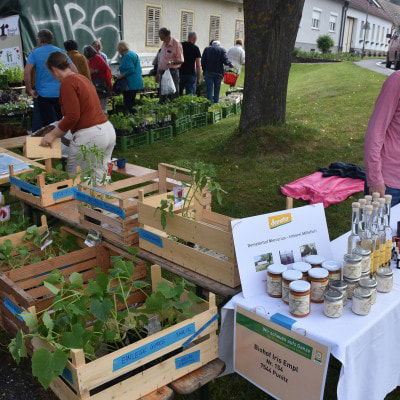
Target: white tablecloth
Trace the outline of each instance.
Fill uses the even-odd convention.
[[[311,313],[308,317],[297,320],[292,329],[306,332],[307,337],[330,346],[332,355],[338,359],[342,364],[337,391],[338,400],[383,400],[387,394],[400,385],[400,270],[394,269],[394,288],[391,292],[386,294],[378,293],[377,303],[373,305],[370,315],[364,316],[359,316],[351,312],[351,301],[346,305],[344,315],[337,319],[331,319],[324,316],[322,304],[311,303]],[[258,313],[266,312],[267,316],[278,312],[292,318],[288,311],[288,306],[279,299],[272,298],[267,295],[245,299],[241,293],[231,299],[222,309],[222,324],[219,338],[220,356],[227,364],[227,372],[233,372],[233,336],[234,308],[237,304],[249,309],[257,308]],[[332,250],[335,259],[341,260],[347,245],[348,233],[332,241]],[[396,233],[397,222],[400,218],[400,205],[392,208],[392,229]]]

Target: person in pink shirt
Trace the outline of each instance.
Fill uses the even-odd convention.
[[[164,103],[167,99],[177,97],[179,93],[179,69],[181,65],[184,61],[183,51],[181,43],[171,36],[171,32],[166,28],[161,28],[159,31],[159,35],[160,39],[163,43],[160,52],[158,56],[158,68],[156,77],[156,81],[160,82],[162,76],[167,69],[171,70],[170,71],[176,87],[176,93],[172,95],[168,96],[160,96],[160,102]]]
[[[370,193],[379,192],[382,197],[385,193],[393,195],[392,206],[400,203],[400,70],[389,76],[383,85],[380,94],[377,99],[374,110],[369,122],[365,137],[364,152],[364,159],[367,175],[367,184]]]

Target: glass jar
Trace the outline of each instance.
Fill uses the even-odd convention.
[[[282,299],[285,303],[289,304],[289,285],[292,281],[301,280],[303,275],[301,271],[293,270],[287,270],[282,273]]]
[[[351,279],[344,277],[344,280],[347,284],[347,297],[348,299],[352,299],[353,293],[356,287],[357,289],[359,282],[360,279]]]
[[[353,279],[357,279],[361,278],[362,270],[362,263],[361,265],[362,258],[360,255],[356,254],[345,254],[344,257],[343,272],[343,276],[347,278]]]
[[[377,297],[377,281],[373,278],[371,278],[367,277],[369,278],[364,278],[360,279],[359,284],[360,287],[362,288],[369,289],[371,292],[371,304],[375,304]]]
[[[370,276],[370,273],[366,272],[367,273],[362,273],[362,274],[360,279],[367,278],[371,277]]]
[[[310,311],[310,283],[303,280],[299,280],[289,283],[289,311],[293,316],[298,317],[305,317],[309,315]]]
[[[303,280],[308,281],[308,272],[311,268],[311,266],[309,263],[303,262],[296,262],[291,264],[292,269],[295,270],[302,272],[303,277],[302,278]]]
[[[359,287],[358,287],[354,290],[353,294],[352,305],[352,310],[355,314],[360,315],[364,315],[362,316],[369,314],[369,313],[371,309],[371,290]]]
[[[284,265],[278,264],[273,264],[268,267],[267,272],[267,291],[270,297],[281,298],[282,296],[282,273],[288,268]]]
[[[393,287],[393,271],[388,267],[381,267],[376,270],[377,291],[383,293],[387,293],[391,291]]]
[[[361,264],[362,273],[370,273],[371,269],[371,251],[367,249],[360,247],[358,247],[355,251],[357,255],[361,256],[362,257]]]
[[[309,255],[305,257],[304,256],[304,261],[309,264],[310,264],[312,268],[322,267],[322,264],[325,259],[321,256],[317,255]]]
[[[328,278],[329,274],[327,270],[323,268],[311,268],[308,273],[311,286],[311,294],[310,296],[311,302],[320,303],[324,302],[324,292],[328,284],[329,280]]]
[[[342,280],[333,280],[329,281],[328,288],[331,289],[341,292],[343,295],[343,300],[342,298],[343,304],[344,307],[347,303],[347,288],[348,286],[346,282]]]
[[[342,316],[343,312],[343,293],[337,290],[329,289],[324,294],[324,312],[325,316],[332,318],[337,318]]]
[[[327,260],[322,263],[322,267],[329,271],[329,280],[340,280],[341,278],[341,273],[342,267],[341,263],[336,261]]]

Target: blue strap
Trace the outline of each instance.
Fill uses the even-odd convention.
[[[53,198],[54,200],[58,200],[69,196],[74,196],[74,194],[77,189],[77,187],[75,186],[73,187],[64,189],[57,191],[53,193]]]
[[[139,234],[139,238],[140,238],[148,242],[161,248],[163,248],[163,241],[161,237],[157,235],[142,228],[139,228],[138,230]]]
[[[184,349],[188,347],[192,341],[196,338],[206,329],[215,321],[218,320],[219,316],[219,314],[217,313],[207,322],[200,328],[188,339],[182,344],[182,346]]]
[[[16,186],[33,194],[34,195],[39,196],[42,194],[40,188],[34,185],[23,181],[14,177],[15,176],[9,176],[10,184],[16,185]]]

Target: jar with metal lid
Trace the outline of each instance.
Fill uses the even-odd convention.
[[[352,299],[353,293],[356,287],[357,289],[359,282],[360,279],[352,279],[344,277],[344,279],[343,279],[347,284],[347,297],[348,299]]]
[[[359,284],[360,287],[362,288],[369,289],[371,292],[371,304],[375,304],[377,297],[377,283],[376,279],[367,277],[369,278],[364,278],[360,279]]]
[[[267,272],[267,290],[268,294],[272,297],[278,298],[282,297],[282,273],[288,268],[284,265],[278,264],[273,264],[268,267]]]
[[[320,303],[324,302],[324,292],[328,284],[329,280],[328,278],[329,274],[327,270],[323,268],[311,268],[308,273],[311,286],[311,294],[310,296],[311,302]]]
[[[377,291],[383,293],[387,293],[391,291],[393,287],[393,271],[388,267],[381,267],[376,270]]]
[[[303,280],[299,280],[289,283],[289,311],[293,316],[298,317],[305,317],[309,315],[310,311],[310,283]]]
[[[364,315],[362,316],[369,314],[369,313],[371,309],[371,292],[370,290],[365,288],[358,287],[354,290],[353,294],[352,305],[352,310],[355,314],[360,315]]]
[[[296,262],[291,264],[292,269],[295,270],[302,272],[303,277],[302,278],[303,280],[308,281],[308,272],[311,268],[311,266],[309,263],[303,262]]]
[[[372,275],[370,273],[366,272],[367,273],[362,273],[361,278],[359,279],[368,278]]]
[[[360,255],[356,254],[345,254],[344,257],[343,272],[343,276],[347,278],[353,279],[357,279],[361,278],[362,272],[362,263],[361,265],[362,258]]]
[[[329,271],[329,280],[340,280],[341,278],[341,273],[342,267],[341,263],[336,261],[331,260],[327,260],[322,263],[322,267]]]
[[[289,304],[289,286],[290,282],[298,280],[301,280],[303,275],[301,271],[293,270],[287,270],[282,273],[282,299],[285,303]]]
[[[337,318],[342,316],[343,312],[343,298],[344,296],[342,292],[332,289],[328,289],[324,294],[324,312],[325,316],[332,318]]]
[[[362,247],[357,247],[359,248],[356,248],[355,252],[362,257],[361,264],[362,273],[370,273],[371,269],[371,251]]]
[[[347,287],[348,287],[347,283],[343,280],[331,280],[330,282],[329,280],[328,288],[331,289],[341,292],[343,295],[343,300],[342,298],[343,304],[344,307],[347,303]]]
[[[325,260],[324,257],[317,255],[309,255],[305,257],[304,256],[304,261],[309,264],[310,264],[312,268],[321,267],[324,260]]]

